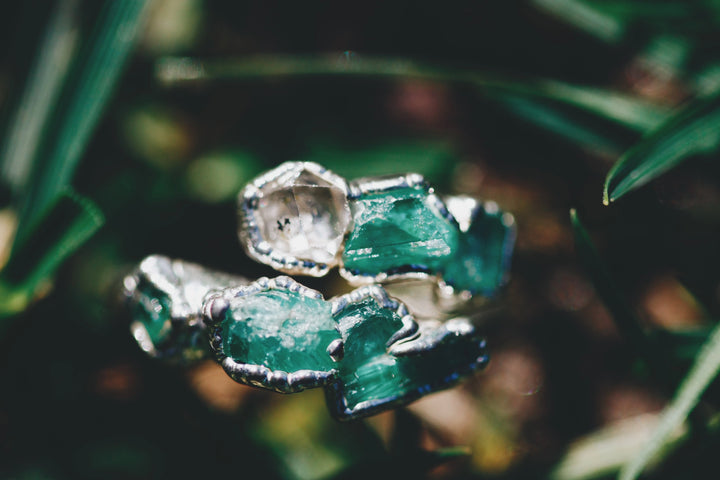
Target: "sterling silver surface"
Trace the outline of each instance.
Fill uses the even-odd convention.
[[[240,285],[250,283],[245,278],[207,269],[197,264],[180,260],[174,260],[161,255],[151,255],[142,260],[133,273],[123,279],[123,293],[134,318],[129,328],[141,349],[151,356],[171,362],[188,363],[209,356],[205,327],[202,318],[202,308],[206,296],[215,289],[221,289],[231,285]],[[154,341],[144,322],[150,314],[160,317],[162,338]]]

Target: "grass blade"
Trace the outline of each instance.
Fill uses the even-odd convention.
[[[0,168],[3,178],[16,192],[24,189],[29,176],[43,129],[54,106],[57,102],[61,87],[77,45],[76,15],[78,0],[59,0],[40,46],[38,55],[31,69],[27,84],[6,136],[0,156],[1,161]]]
[[[649,134],[621,157],[607,175],[604,188],[603,203],[607,205],[631,191],[644,185],[680,163],[692,155],[713,151],[720,145],[720,93],[709,98],[700,100],[683,109]]]
[[[720,324],[715,327],[707,342],[698,355],[691,369],[677,390],[672,402],[663,412],[659,423],[650,440],[645,446],[640,454],[622,468],[619,476],[619,480],[634,480],[641,474],[647,464],[661,452],[668,447],[674,433],[683,423],[689,414],[697,404],[704,391],[720,371]]]
[[[590,277],[600,297],[608,308],[619,330],[623,334],[639,347],[643,354],[648,354],[648,342],[640,321],[626,302],[624,298],[617,289],[613,280],[603,264],[593,243],[579,218],[575,209],[570,209],[570,215],[571,223],[574,235],[576,252],[581,263]]]
[[[75,168],[115,84],[134,43],[141,19],[148,0],[130,0],[121,2],[106,2],[92,37],[87,41],[87,48],[73,69],[73,73],[63,91],[63,101],[57,110],[47,131],[54,133],[42,143],[37,162],[34,166],[26,197],[20,213],[17,241],[22,242],[42,219],[44,215],[60,193],[68,184]]]
[[[651,414],[643,414],[613,423],[576,440],[570,445],[564,455],[555,465],[548,476],[549,480],[587,480],[603,478],[616,474],[624,464],[637,456],[643,446],[651,437],[658,424],[659,415]],[[674,431],[671,439],[672,443],[683,441],[687,436],[687,430]]]
[[[270,77],[305,76],[352,76],[378,78],[407,78],[472,85],[489,97],[507,95],[551,102],[574,108],[638,132],[643,132],[655,127],[668,116],[668,110],[638,98],[609,90],[573,85],[553,80],[538,80],[520,81],[486,73],[444,68],[401,59],[377,57],[317,56],[256,56],[242,59],[209,60],[169,57],[161,59],[156,66],[156,77],[162,85],[171,86],[221,80],[248,80]]]
[[[104,224],[104,217],[96,205],[88,199],[80,196],[69,190],[65,190],[61,194],[40,228],[31,235],[24,244],[19,246],[4,269],[0,280],[0,318],[22,311],[33,299],[42,285],[53,275],[63,261],[89,239]]]
[[[541,102],[515,95],[503,95],[500,101],[506,109],[518,116],[523,118],[541,128],[580,145],[615,155],[622,151],[621,143],[605,133],[604,129],[594,128],[581,120],[578,115],[572,115],[553,106],[545,105]]]

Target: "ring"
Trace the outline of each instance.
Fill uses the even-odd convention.
[[[206,328],[202,319],[202,306],[206,295],[212,291],[230,285],[238,285],[250,283],[247,279],[206,269],[199,265],[181,260],[174,260],[161,255],[151,255],[143,260],[132,273],[123,279],[123,294],[129,306],[132,321],[130,326],[132,334],[143,351],[152,357],[161,359],[171,363],[191,363],[209,356],[205,332]]]
[[[516,234],[516,225],[512,215],[501,211],[495,202],[482,202],[469,196],[451,196],[441,199],[419,174],[364,178],[350,182],[313,162],[286,162],[251,181],[238,195],[239,238],[249,256],[284,273],[323,276],[333,267],[339,267],[341,275],[353,285],[388,282],[407,279],[432,279],[444,297],[458,295],[466,299],[478,294],[487,298],[492,298],[507,281],[510,261]]]
[[[133,332],[141,348],[151,355],[171,361],[198,359],[207,355],[205,344],[231,378],[240,383],[284,393],[292,393],[311,388],[324,388],[330,413],[339,420],[357,419],[408,403],[429,393],[450,387],[487,364],[486,341],[467,318],[455,318],[445,322],[415,319],[403,304],[391,298],[380,285],[368,285],[326,301],[319,292],[303,286],[289,277],[261,278],[253,282],[205,269],[197,265],[153,255],[144,260],[132,275],[125,279],[126,298],[133,316]]]

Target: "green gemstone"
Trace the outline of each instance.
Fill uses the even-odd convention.
[[[392,310],[383,308],[372,298],[366,298],[343,309],[335,316],[344,342],[344,354],[339,371],[339,378],[347,404],[351,408],[363,401],[383,399],[396,394],[398,387],[404,380],[399,371],[396,358],[386,353],[386,342],[402,325],[401,318]]]
[[[500,211],[487,212],[483,208],[479,208],[474,217],[468,231],[460,234],[459,246],[452,260],[447,263],[443,272],[444,281],[458,290],[467,290],[474,294],[480,293],[486,296],[493,296],[505,282],[512,250],[514,237],[513,227],[508,225],[503,218],[504,214]]]
[[[294,372],[300,370],[329,371],[337,366],[327,352],[329,344],[340,337],[332,318],[330,303],[287,290],[269,290],[234,298],[222,323],[223,349],[225,355],[240,363],[264,366],[274,371]]]
[[[353,274],[366,275],[375,275],[382,272],[418,271],[435,271],[453,254],[457,244],[458,228],[449,220],[441,215],[428,193],[425,189],[408,187],[385,192],[365,194],[351,203],[354,226],[346,242],[342,259],[344,268]]]
[[[139,293],[138,301],[133,304],[132,311],[133,319],[141,324],[145,329],[154,346],[159,346],[169,338],[172,330],[170,307],[170,298],[164,293],[150,284],[146,284],[138,287]]]
[[[352,411],[372,405],[377,409],[380,404],[391,402],[405,403],[427,393],[450,386],[461,376],[484,364],[478,360],[485,357],[485,347],[482,339],[474,336],[468,337],[458,334],[446,335],[443,340],[431,349],[418,354],[403,356],[394,356],[387,352],[387,341],[402,325],[401,318],[392,310],[381,307],[373,298],[366,298],[343,309],[335,316],[345,344],[344,356],[340,364],[338,380],[344,407]],[[343,417],[348,412],[339,412],[338,416]]]

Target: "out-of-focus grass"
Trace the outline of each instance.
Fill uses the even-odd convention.
[[[142,0],[105,4],[92,35],[86,38],[83,51],[78,52],[77,29],[78,1],[62,0],[57,3],[24,92],[7,130],[1,160],[3,179],[11,187],[18,216],[10,258],[2,276],[3,301],[0,308],[3,316],[22,312],[37,294],[39,286],[50,278],[65,259],[91,236],[103,223],[103,216],[92,202],[75,193],[66,194],[73,173],[133,45],[146,2]]]
[[[694,154],[714,153],[720,145],[720,94],[704,99],[678,112],[622,156],[608,174],[605,184],[603,202],[607,204],[618,199],[629,192],[649,182]]]
[[[649,478],[695,476],[716,463],[718,393],[709,342],[718,316],[718,219],[720,192],[714,105],[720,83],[717,2],[548,0],[525,2],[474,2],[459,6],[370,2],[349,12],[334,6],[247,4],[242,2],[153,0],[147,7],[148,23],[133,42],[145,2],[37,1],[37,12],[37,42],[20,48],[38,53],[33,63],[0,59],[0,90],[4,115],[2,238],[12,238],[13,212],[20,215],[21,234],[2,276],[1,305],[20,322],[3,322],[0,417],[0,475],[60,478],[141,478],[237,475],[258,467],[267,478],[362,478],[431,473],[435,478],[610,478],[642,450],[646,454],[624,471],[637,474],[653,456]],[[493,357],[488,370],[455,389],[367,421],[336,425],[327,415],[320,391],[283,397],[233,384],[212,363],[190,371],[168,368],[143,357],[127,330],[127,315],[116,301],[121,276],[147,253],[163,253],[254,278],[276,273],[245,258],[237,242],[234,195],[252,177],[284,160],[314,160],[347,177],[414,171],[424,174],[440,194],[470,192],[514,212],[520,232],[508,292],[483,319]],[[300,280],[330,295],[348,287],[336,276]],[[665,277],[684,287],[680,296],[658,286]],[[602,207],[603,179],[609,200],[623,199]],[[0,30],[11,46],[12,28]]]

